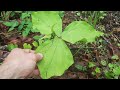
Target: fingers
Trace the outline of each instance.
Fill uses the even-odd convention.
[[[14,49],[10,52],[15,51],[21,51],[23,49],[17,48]]]
[[[36,68],[33,72],[33,74],[37,76],[40,75],[38,68],[37,70]]]
[[[40,74],[39,70],[37,69],[36,69],[27,77],[30,77],[39,76]]]
[[[36,54],[34,50],[27,49],[23,49],[18,48],[14,49],[14,51],[18,50],[16,51],[20,50],[26,52],[24,53],[28,53],[28,57],[29,57],[36,61],[36,62],[40,61],[43,57],[44,56],[40,53],[38,53]]]
[[[35,53],[35,51],[28,49],[24,49],[23,48],[24,52],[29,53]]]
[[[13,52],[18,51],[23,51],[27,53],[35,53],[35,51],[34,50],[26,49],[14,48],[16,49],[13,49],[11,52],[15,51]]]
[[[36,62],[40,61],[43,57],[44,56],[40,53],[35,54],[36,56]]]
[[[28,53],[27,56],[28,54],[27,58],[28,57],[36,62],[40,61],[43,57],[43,55],[39,53],[35,54],[36,53]]]
[[[40,53],[35,54],[35,51],[28,49],[22,49],[25,51],[23,52],[30,53],[32,54],[28,54],[37,62],[43,58],[43,55]]]

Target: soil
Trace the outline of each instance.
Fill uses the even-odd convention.
[[[105,31],[103,32],[107,35],[105,37],[101,37],[103,41],[103,43],[95,43],[88,45],[87,44],[88,48],[84,48],[80,49],[80,50],[74,57],[75,62],[65,73],[65,74],[59,77],[55,77],[58,79],[58,78],[61,79],[96,79],[100,77],[101,78],[105,78],[103,77],[102,76],[102,72],[101,75],[95,76],[94,76],[90,73],[94,70],[89,69],[85,72],[81,71],[74,67],[77,65],[88,66],[88,62],[91,61],[93,61],[97,64],[95,65],[101,68],[102,66],[99,64],[101,60],[105,60],[110,61],[112,56],[116,54],[117,55],[120,57],[120,47],[117,46],[117,43],[120,43],[119,41],[120,37],[120,20],[119,15],[120,17],[120,12],[118,11],[109,11],[108,10],[107,15],[101,22],[101,25],[105,26]],[[65,15],[63,19],[63,28],[64,28],[73,21],[78,20],[81,18],[78,16],[76,16],[76,13],[72,11],[67,11],[66,10]],[[79,47],[77,45],[73,45],[71,49],[73,54],[74,55],[76,51],[77,51]],[[101,45],[103,46],[101,48],[97,48]],[[100,39],[99,37],[98,41]],[[115,40],[116,38],[117,40],[117,41]],[[88,51],[89,50],[89,53]]]
[[[75,63],[66,71],[65,72],[62,76],[57,77],[53,77],[50,79],[93,79],[104,78],[102,70],[105,68],[100,64],[101,60],[105,60],[108,62],[112,62],[111,59],[112,56],[116,54],[117,55],[118,55],[120,59],[120,46],[116,45],[119,43],[120,43],[120,11],[107,11],[107,16],[101,21],[99,26],[102,25],[105,27],[105,30],[102,31],[105,33],[105,36],[98,38],[95,43],[85,45],[83,44],[68,45],[70,48],[74,56],[74,61]],[[30,43],[34,40],[32,38],[33,34],[26,38],[23,38],[17,31],[9,32],[8,34],[7,29],[7,27],[6,27],[1,24],[0,25],[0,61],[1,63],[4,59],[9,53],[7,49],[6,50],[6,45],[11,42],[19,44],[22,42],[25,42]],[[78,20],[82,17],[78,16],[77,16],[75,11],[65,11],[65,15],[63,18],[63,29],[69,24],[73,21]],[[88,63],[91,62],[95,62],[95,65],[100,68],[102,73],[99,74],[94,76],[90,73],[96,68],[94,68],[89,69],[88,67]],[[76,66],[76,65],[80,65],[87,68],[87,71],[82,71],[77,69]],[[80,49],[78,52],[79,47]],[[102,42],[99,41],[102,40]],[[82,48],[80,48],[81,46]]]

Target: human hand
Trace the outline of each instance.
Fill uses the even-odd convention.
[[[36,64],[38,61],[42,59],[43,55],[41,54],[35,54],[35,51],[27,49],[23,49],[15,48],[17,49],[13,49],[7,57],[3,63],[4,66],[6,64],[7,67],[12,68],[11,73],[14,73],[12,77],[13,78],[26,78],[33,75],[39,75],[39,70],[35,67],[37,67]]]

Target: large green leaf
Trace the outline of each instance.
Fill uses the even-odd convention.
[[[57,36],[61,36],[60,35],[62,32],[62,21],[60,15],[59,17],[59,12],[55,11],[39,11],[37,12],[33,12],[32,15],[32,20],[34,32],[40,32],[42,34],[50,34],[54,31],[55,32]]]
[[[38,52],[43,54],[44,56],[43,60],[39,62],[37,63],[39,64],[37,64],[40,71],[41,76],[43,79],[47,79],[53,76],[61,76],[64,72],[66,70],[72,65],[74,61],[73,62],[73,57],[69,49],[63,40],[57,37],[55,37],[55,39],[47,41],[38,47],[36,51],[38,54]]]
[[[103,33],[95,30],[95,29],[86,22],[84,21],[75,21],[73,22],[65,28],[64,32],[62,34],[62,39],[69,42],[74,44],[76,42],[84,39],[85,40],[88,42],[92,42],[95,41],[95,38],[100,36],[104,34]]]

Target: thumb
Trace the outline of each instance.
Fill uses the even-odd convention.
[[[36,62],[40,61],[43,57],[44,56],[40,53],[37,53],[36,56]]]

